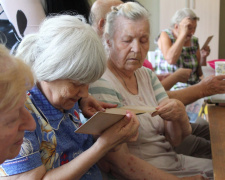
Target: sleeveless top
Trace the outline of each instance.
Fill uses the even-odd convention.
[[[177,69],[181,68],[185,68],[192,69],[192,72],[189,79],[188,79],[187,83],[181,83],[179,82],[176,84],[174,86],[171,90],[183,89],[184,88],[197,83],[200,81],[197,73],[198,65],[197,55],[197,51],[199,47],[198,40],[194,35],[191,39],[191,46],[187,47],[183,47],[182,50],[181,54],[176,64],[169,64],[164,57],[162,52],[159,48],[159,46],[155,51],[155,62],[156,60],[155,67],[155,72],[158,74],[168,73],[172,73],[176,71]],[[166,32],[171,40],[172,44],[174,44],[176,40],[173,34],[171,29],[165,29],[164,32]],[[158,40],[160,36],[160,35],[156,38],[156,44]]]

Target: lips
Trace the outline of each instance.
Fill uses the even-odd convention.
[[[140,60],[136,58],[130,58],[127,60],[138,61]]]

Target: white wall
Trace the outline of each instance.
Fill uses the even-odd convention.
[[[150,23],[151,25],[150,30],[151,28],[150,45],[150,49],[151,51],[155,50],[156,46],[154,43],[154,40],[157,36],[159,32],[159,13],[160,15],[159,8],[159,0],[138,0],[150,13],[151,14],[150,19]]]

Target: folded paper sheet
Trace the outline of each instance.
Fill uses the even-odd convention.
[[[129,110],[138,115],[138,114],[142,114],[148,112],[148,113],[152,113],[156,111],[157,110],[153,107],[147,106],[124,106],[120,108],[114,108],[108,109],[104,112],[98,112],[91,117],[88,121],[78,128],[75,132],[77,133],[90,134],[97,135],[101,134],[104,130],[108,128],[120,120],[126,115],[126,111]]]

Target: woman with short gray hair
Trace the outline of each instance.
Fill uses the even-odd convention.
[[[53,81],[57,79],[70,79],[76,81],[78,81],[83,84],[88,84],[99,79],[105,70],[106,62],[106,57],[104,49],[101,42],[98,37],[88,24],[84,23],[85,21],[84,17],[78,15],[75,17],[68,15],[58,16],[44,21],[38,33],[32,34],[26,36],[17,50],[16,56],[23,58],[25,62],[31,66],[38,81]]]
[[[95,163],[105,155],[111,149],[125,141],[129,141],[136,140],[136,135],[139,124],[135,115],[128,110],[124,118],[103,132],[94,144],[92,135],[80,134],[74,132],[81,124],[79,116],[79,107],[78,100],[88,97],[88,84],[95,81],[102,75],[105,70],[106,62],[106,57],[102,43],[94,31],[84,20],[82,16],[59,15],[48,19],[42,24],[38,33],[26,36],[18,47],[17,56],[21,57],[32,69],[36,78],[36,84],[28,93],[27,108],[35,119],[37,127],[35,132],[26,132],[20,153],[14,160],[4,162],[1,166],[2,172],[1,176],[8,176],[3,179],[13,178],[30,179],[84,179],[97,180],[102,179],[101,174]]]
[[[171,90],[175,90],[182,89],[197,83],[200,81],[200,77],[202,74],[201,66],[206,65],[206,59],[210,52],[210,48],[208,46],[201,50],[200,50],[198,41],[198,37],[193,36],[196,30],[197,26],[197,22],[199,18],[190,8],[184,8],[179,10],[175,13],[171,19],[171,23],[170,28],[162,30],[156,40],[158,47],[155,51],[155,57],[156,65],[155,70],[157,74],[173,73],[180,68],[184,68],[183,71],[186,71],[186,76],[189,77],[187,81],[178,82],[173,86]]]
[[[147,22],[150,26],[150,15],[148,11],[137,3],[126,3],[128,4],[124,7],[122,3],[121,5],[112,7],[112,11],[111,12],[107,14],[107,18],[104,31],[104,35],[110,37],[111,39],[117,29],[117,27],[115,27],[115,19],[121,16],[134,21],[137,20],[142,19],[146,19]],[[129,10],[132,8],[132,11]]]
[[[150,27],[147,12],[142,6],[137,3],[132,2],[128,2],[112,8],[112,10],[107,16],[106,22],[105,41],[109,54],[107,64],[107,68],[101,79],[96,82],[91,84],[88,91],[99,100],[106,102],[112,102],[120,106],[131,106],[145,108],[149,110],[156,108],[157,111],[150,113],[146,113],[138,115],[138,119],[140,123],[138,140],[134,142],[124,143],[122,147],[116,152],[111,152],[105,156],[99,164],[103,166],[106,170],[114,175],[119,179],[133,179],[176,180],[183,177],[187,180],[196,180],[205,179],[201,175],[208,176],[212,171],[212,161],[207,159],[203,159],[177,154],[173,148],[179,145],[192,131],[183,103],[175,99],[170,99],[154,72],[142,66],[145,58],[149,49]]]
[[[179,24],[184,18],[189,17],[190,19],[199,21],[200,19],[191,9],[187,8],[183,8],[183,9],[176,11],[176,12],[171,19],[171,28],[174,28],[175,24]]]

